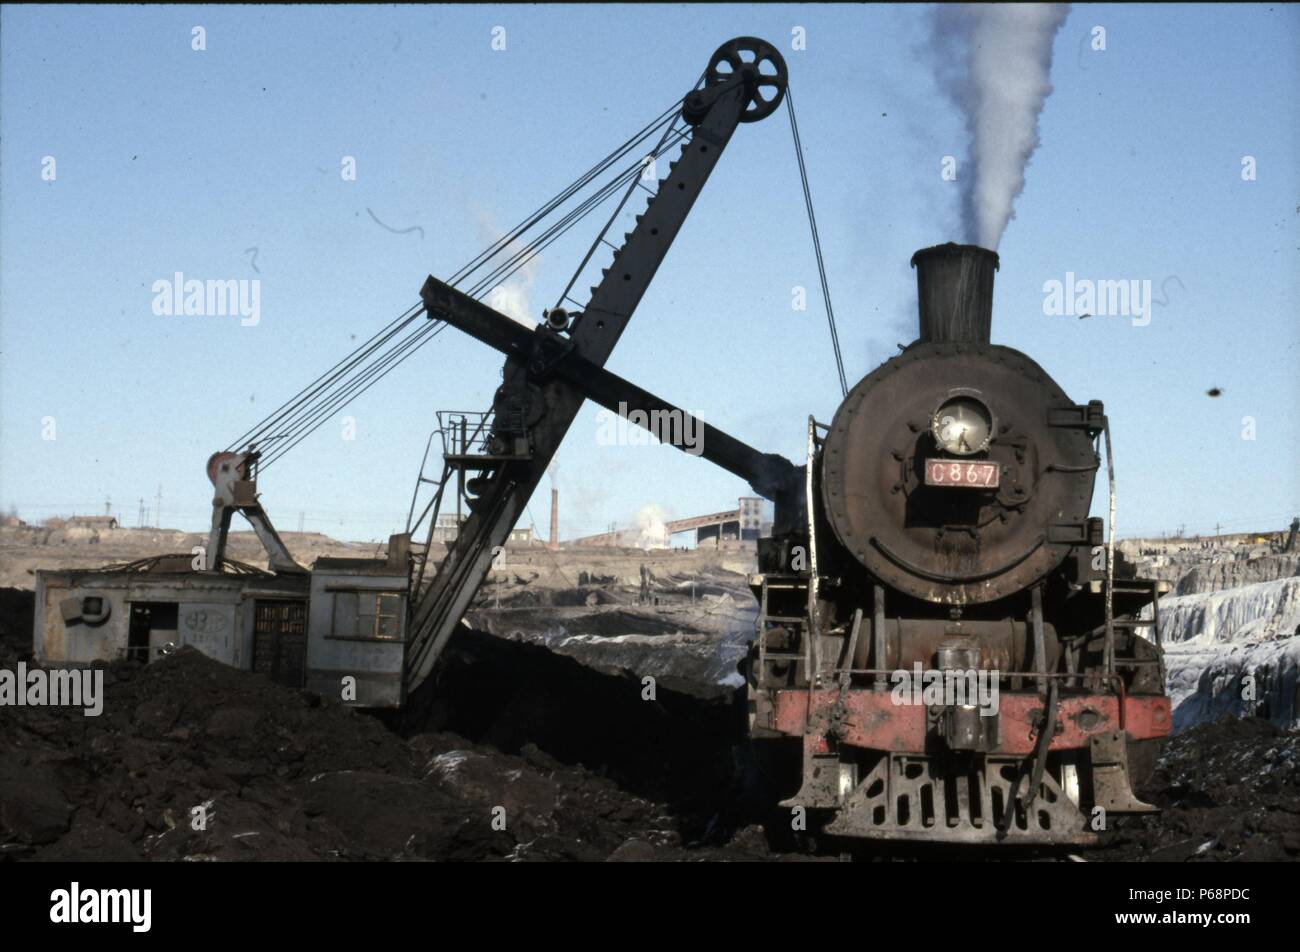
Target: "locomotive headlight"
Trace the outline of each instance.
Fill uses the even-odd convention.
[[[931,431],[939,450],[961,456],[973,455],[986,449],[990,442],[994,429],[993,415],[982,402],[971,396],[961,395],[948,398],[932,416]]]

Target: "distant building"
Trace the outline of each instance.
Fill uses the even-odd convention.
[[[106,515],[104,516],[72,516],[65,523],[65,528],[78,528],[106,530],[118,528],[118,520],[114,517]]]
[[[458,537],[460,524],[465,520],[453,512],[449,514],[440,514],[433,529],[432,541],[445,543],[454,541]]]
[[[449,543],[457,539],[461,525],[464,521],[464,517],[458,517],[455,513],[439,515],[433,531],[432,542]],[[513,545],[533,545],[541,543],[533,528],[529,527],[517,527],[511,530],[506,543]]]
[[[740,497],[736,509],[666,522],[665,530],[669,537],[677,533],[694,531],[696,545],[722,546],[744,542],[754,542],[762,536],[764,527],[763,514],[763,500],[759,497]]]

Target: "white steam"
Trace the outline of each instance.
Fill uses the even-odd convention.
[[[530,258],[511,276],[488,291],[483,301],[491,308],[530,328],[536,325],[538,318],[533,313],[530,301],[530,295],[540,262],[540,254]],[[477,216],[478,233],[481,240],[486,244],[494,244],[505,235],[495,224],[490,215],[480,211]],[[518,241],[511,241],[506,248],[489,262],[489,269],[503,264],[523,249]]]
[[[636,515],[635,521],[639,534],[638,546],[645,548],[655,548],[667,546],[666,511],[658,505],[650,504],[640,509]]]
[[[1053,38],[1068,14],[1068,4],[1054,3],[940,5],[935,14],[933,40],[939,84],[963,113],[970,138],[969,173],[957,177],[964,185],[961,212],[966,241],[996,251],[1009,220],[1014,216],[1013,203],[1025,186],[1025,169],[1038,143],[1038,117],[1051,90],[1050,75]]]

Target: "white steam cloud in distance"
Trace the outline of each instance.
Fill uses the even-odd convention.
[[[666,517],[668,513],[661,506],[650,504],[639,509],[634,521],[639,532],[639,546],[645,548],[652,548],[663,547],[667,545],[668,535],[666,525]]]
[[[962,221],[966,241],[996,251],[1009,220],[1014,216],[1013,203],[1024,188],[1026,165],[1039,142],[1038,117],[1051,90],[1050,75],[1053,39],[1068,14],[1068,4],[1052,3],[940,5],[934,16],[932,39],[939,84],[963,114],[970,139],[969,174],[959,174],[958,181],[963,184]]]

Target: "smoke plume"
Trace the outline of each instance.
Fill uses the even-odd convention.
[[[1014,216],[1013,203],[1024,188],[1025,169],[1039,141],[1037,120],[1049,93],[1053,38],[1068,14],[1068,4],[1054,3],[940,5],[933,21],[933,44],[939,83],[964,116],[970,143],[968,172],[957,176],[963,187],[961,216],[966,241],[996,251],[1009,220]]]

